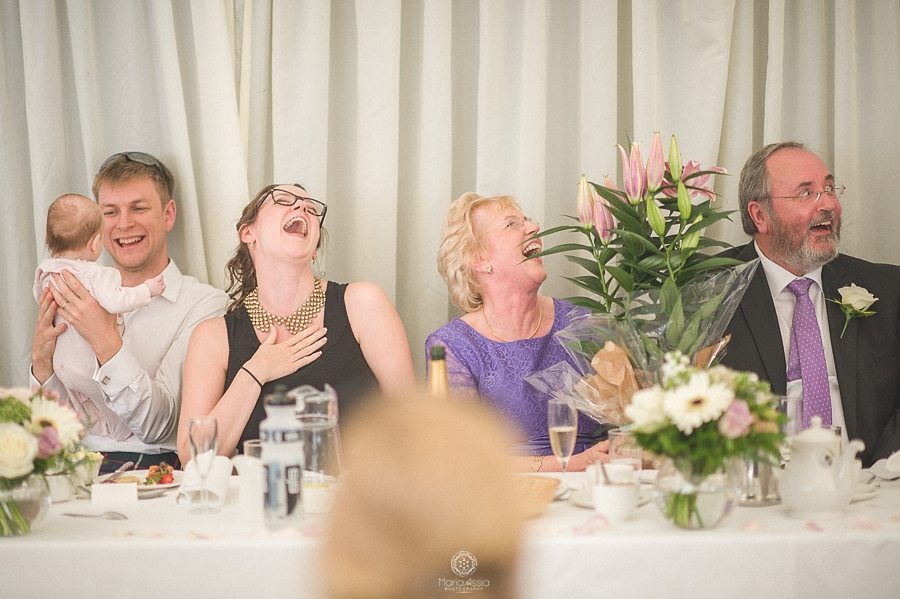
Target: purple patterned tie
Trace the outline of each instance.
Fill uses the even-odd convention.
[[[824,425],[830,425],[832,421],[832,414],[827,367],[822,339],[813,304],[809,296],[809,289],[813,281],[808,278],[800,278],[791,282],[787,287],[796,297],[790,340],[789,361],[787,372],[787,381],[802,379],[803,397],[802,403],[803,407],[802,425],[804,429],[808,427],[813,416],[820,416]]]

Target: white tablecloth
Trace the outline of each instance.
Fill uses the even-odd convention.
[[[900,481],[884,483],[875,498],[852,504],[844,518],[813,523],[788,517],[782,506],[737,509],[713,531],[682,531],[665,522],[652,502],[640,508],[632,521],[605,528],[591,510],[559,501],[527,526],[519,571],[521,598],[640,597],[839,597],[843,598],[900,597]],[[267,532],[259,515],[242,514],[237,499],[237,485],[233,480],[230,498],[219,515],[190,515],[186,506],[175,505],[175,492],[118,509],[129,516],[127,522],[63,517],[62,512],[103,512],[85,499],[58,503],[27,537],[0,539],[0,597],[104,597],[182,597],[315,598],[323,595],[316,585],[316,549],[321,522],[312,520],[303,531]],[[580,476],[570,474],[570,482],[579,484]]]

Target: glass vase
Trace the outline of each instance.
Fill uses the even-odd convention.
[[[35,523],[39,522],[49,508],[51,502],[49,488],[44,476],[39,474],[32,474],[16,485],[8,488],[0,486],[0,536],[19,536],[28,534]],[[8,482],[0,480],[0,485]]]
[[[703,529],[715,527],[732,509],[735,499],[735,484],[731,470],[724,464],[711,474],[694,474],[690,463],[671,460],[666,460],[659,472],[656,484],[656,503],[665,518],[680,528],[691,529]]]

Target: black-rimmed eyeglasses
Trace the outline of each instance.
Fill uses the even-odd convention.
[[[264,197],[271,197],[273,202],[278,205],[289,207],[294,206],[298,201],[302,201],[305,212],[319,218],[320,228],[323,224],[327,210],[327,204],[316,199],[302,196],[283,189],[275,188],[271,188]]]
[[[787,199],[796,200],[803,203],[808,203],[811,199],[813,203],[817,203],[823,194],[827,195],[837,200],[840,200],[847,188],[841,185],[827,185],[822,191],[806,190],[801,192],[793,196],[768,196],[769,199]]]

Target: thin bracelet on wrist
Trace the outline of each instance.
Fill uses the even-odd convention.
[[[532,472],[540,472],[542,465],[543,460],[545,456],[533,456],[531,466]]]
[[[239,369],[246,372],[259,386],[262,390],[263,385],[260,381],[250,370],[245,367],[247,366],[242,365]]]

